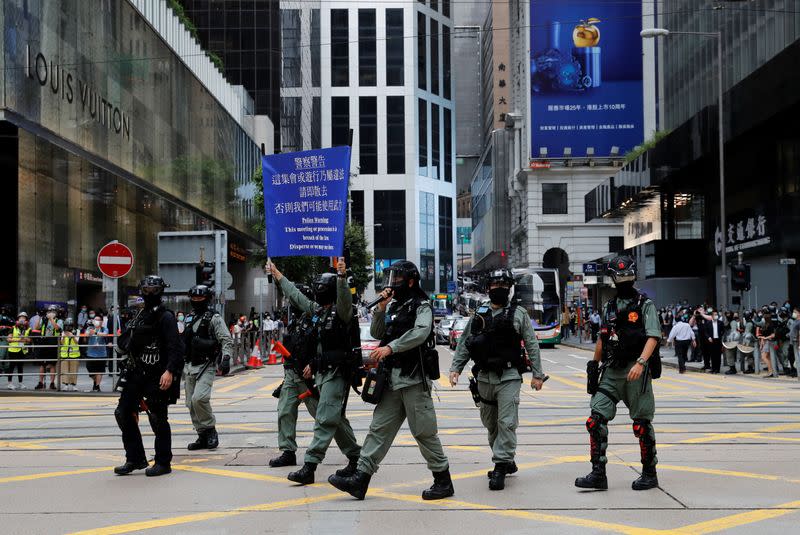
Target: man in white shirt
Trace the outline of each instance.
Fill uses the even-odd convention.
[[[669,335],[668,343],[674,343],[675,353],[678,359],[679,369],[679,373],[685,373],[685,364],[689,347],[695,347],[696,343],[695,338],[695,334],[692,328],[687,322],[687,318],[685,314],[681,316],[678,316],[675,324],[672,328]]]

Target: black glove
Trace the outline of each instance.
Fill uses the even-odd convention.
[[[226,356],[222,358],[220,365],[220,371],[223,376],[227,375],[230,371],[231,366],[230,364],[230,360],[231,360],[229,356]]]
[[[599,387],[600,375],[599,364],[600,363],[594,360],[587,361],[587,393],[591,395],[596,394]]]

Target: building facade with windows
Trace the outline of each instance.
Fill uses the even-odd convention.
[[[254,100],[254,114],[268,116],[274,126],[274,135],[269,146],[280,147],[280,131],[279,127],[281,75],[287,76],[281,69],[281,26],[279,0],[180,0],[185,12],[195,26],[203,49],[213,53],[220,59],[225,78],[233,85],[242,85]]]
[[[228,84],[163,0],[109,0],[98,4],[73,0],[6,0],[1,11],[3,74],[0,97],[0,160],[6,185],[0,203],[0,216],[7,238],[0,282],[0,301],[30,312],[52,302],[65,308],[72,316],[79,305],[108,308],[97,263],[99,248],[114,239],[127,244],[135,254],[132,272],[120,280],[121,304],[136,293],[136,284],[145,275],[157,271],[157,234],[162,231],[227,230],[229,243],[243,254],[261,244],[254,230],[251,177],[259,162],[259,148],[247,126],[254,119],[245,113],[251,106],[239,90]],[[233,259],[229,265],[239,297],[247,297],[247,263]],[[251,303],[243,301],[238,309],[247,311]]]
[[[410,259],[420,267],[423,287],[430,292],[446,291],[448,281],[455,280],[456,253],[455,202],[455,123],[451,61],[452,22],[450,1],[387,1],[378,3],[365,1],[281,1],[283,87],[281,91],[281,148],[285,152],[352,144],[350,216],[354,222],[362,223],[375,256],[375,281],[365,293],[369,298],[382,284],[382,270],[397,259]]]
[[[720,32],[722,43],[723,134],[725,158],[725,186],[726,226],[721,229],[717,97],[717,38],[676,34],[655,42],[659,59],[658,82],[659,121],[666,137],[586,195],[587,217],[626,217],[626,240],[643,266],[641,283],[656,300],[664,304],[682,299],[728,307],[756,307],[771,301],[800,301],[800,272],[795,262],[800,253],[800,140],[793,126],[800,117],[800,81],[794,72],[800,61],[800,15],[794,1],[772,1],[768,10],[727,2],[723,9],[711,10],[700,0],[666,0],[659,3],[659,25],[674,32]],[[725,246],[728,262],[735,262],[739,251],[751,268],[751,291],[740,293],[728,290],[729,302],[721,302],[721,251]]]

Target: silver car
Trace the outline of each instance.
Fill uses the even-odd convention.
[[[462,316],[447,316],[438,323],[434,330],[437,345],[438,344],[449,344],[450,340],[450,331],[455,321]]]

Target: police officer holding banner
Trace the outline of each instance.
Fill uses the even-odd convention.
[[[328,479],[334,487],[359,499],[364,499],[371,479],[386,455],[403,422],[408,419],[409,428],[434,478],[433,486],[422,492],[422,500],[446,499],[454,494],[448,461],[438,436],[436,416],[432,400],[430,379],[439,375],[437,357],[425,349],[432,347],[433,314],[428,296],[419,286],[420,275],[416,266],[410,261],[398,261],[387,270],[388,283],[382,294],[371,324],[371,335],[380,341],[380,347],[370,354],[377,367],[367,379],[362,396],[368,401],[376,404],[371,425],[363,446],[356,470],[352,475],[335,474]],[[386,312],[386,308],[390,298],[394,299]]]
[[[357,320],[353,311],[352,296],[348,282],[344,258],[339,258],[336,274],[324,273],[315,278],[312,285],[314,300],[305,297],[295,285],[283,276],[276,266],[270,262],[267,266],[276,280],[281,291],[295,307],[306,313],[312,314],[312,333],[316,341],[316,354],[314,360],[305,366],[302,372],[303,379],[308,380],[313,376],[320,395],[316,414],[313,439],[306,453],[303,468],[288,475],[289,480],[303,485],[314,483],[316,467],[322,461],[331,442],[335,437],[340,448],[349,460],[348,466],[336,472],[345,476],[354,473],[361,449],[357,443],[351,426],[345,415],[346,402],[355,368],[360,364],[360,351],[353,351],[360,346],[357,333],[353,341],[353,329],[358,332]],[[286,454],[276,459],[277,463],[271,465],[284,466],[291,465],[292,455]],[[292,447],[284,443],[280,448],[287,453]],[[356,354],[359,361],[353,359]]]
[[[658,487],[655,432],[652,423],[656,407],[650,378],[660,378],[661,368],[660,357],[657,351],[660,342],[661,332],[657,312],[653,302],[634,288],[637,272],[635,261],[630,256],[618,256],[611,260],[607,268],[615,284],[617,293],[605,306],[601,326],[601,336],[595,347],[594,360],[587,362],[588,390],[591,395],[591,414],[586,424],[590,436],[591,474],[576,479],[575,487],[604,490],[608,488],[606,473],[608,433],[608,422],[614,419],[618,403],[622,401],[628,407],[633,423],[633,431],[640,444],[642,471],[641,476],[631,484],[634,491]]]
[[[489,473],[489,489],[502,490],[505,486],[505,475],[517,472],[517,467],[514,461],[517,442],[516,431],[519,421],[518,413],[523,372],[527,371],[528,358],[533,376],[531,387],[537,391],[542,388],[544,377],[541,368],[539,348],[529,315],[525,308],[509,302],[510,292],[514,284],[513,273],[507,269],[497,269],[488,274],[487,282],[490,305],[481,305],[467,325],[459,341],[450,371],[450,384],[455,386],[468,360],[474,360],[470,382],[473,397],[480,406],[480,414],[483,425],[488,431],[488,437],[495,466]],[[522,343],[527,354],[527,360],[522,353]]]
[[[121,431],[127,461],[113,470],[117,475],[124,475],[146,468],[146,476],[160,476],[171,472],[171,431],[168,419],[168,406],[176,403],[179,396],[180,379],[184,358],[184,347],[177,330],[177,323],[174,314],[165,308],[161,302],[166,284],[160,276],[150,274],[139,283],[139,291],[144,301],[144,308],[127,326],[118,340],[118,353],[128,355],[116,389],[122,393],[114,414]],[[140,412],[146,412],[155,437],[155,464],[149,468],[138,423]]]
[[[188,450],[215,449],[219,446],[218,434],[215,427],[216,422],[210,402],[212,389],[218,364],[222,375],[226,375],[230,370],[231,358],[233,351],[232,337],[220,315],[209,307],[214,292],[207,285],[195,285],[188,292],[193,312],[186,319],[183,333],[186,363],[184,368],[186,404],[198,438],[187,446]]]

